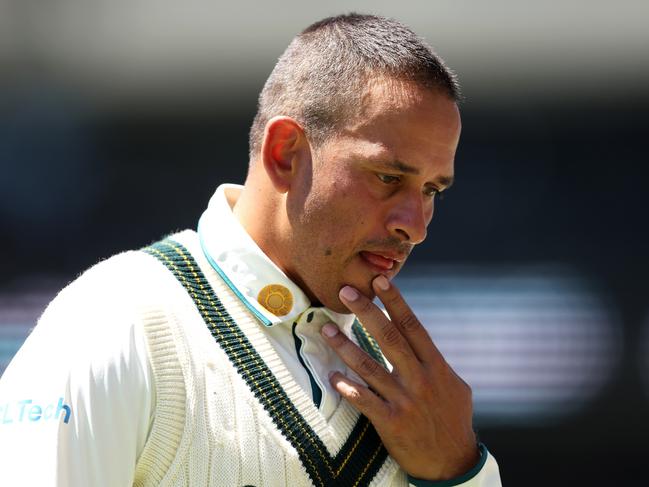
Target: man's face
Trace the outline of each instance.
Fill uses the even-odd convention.
[[[312,153],[312,164],[305,164],[288,194],[288,216],[291,228],[291,236],[284,248],[290,252],[285,258],[287,272],[307,293],[311,299],[339,312],[349,312],[338,298],[339,289],[346,284],[354,286],[369,297],[373,297],[371,282],[376,275],[383,274],[390,279],[397,274],[413,247],[425,239],[428,225],[433,217],[435,194],[449,185],[453,177],[454,157],[461,129],[459,112],[455,103],[445,95],[406,83],[381,81],[370,84],[363,97],[362,115],[339,134],[330,138]]]

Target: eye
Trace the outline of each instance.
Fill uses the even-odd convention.
[[[424,195],[428,197],[434,197],[440,193],[435,187],[431,186],[426,186],[423,191]]]
[[[377,176],[381,182],[385,183],[386,184],[394,184],[400,182],[401,180],[400,176],[396,176],[392,175],[378,173]]]

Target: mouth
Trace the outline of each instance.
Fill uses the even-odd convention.
[[[392,252],[374,251],[376,252],[362,251],[359,254],[364,261],[381,273],[385,273],[392,270],[406,259],[406,255],[398,254]]]

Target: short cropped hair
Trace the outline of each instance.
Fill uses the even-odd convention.
[[[395,20],[377,16],[352,13],[323,19],[311,25],[295,37],[279,59],[263,88],[258,99],[258,110],[249,133],[250,157],[251,164],[260,152],[266,123],[274,116],[290,116],[302,125],[311,143],[316,147],[360,113],[363,87],[371,77],[385,77],[397,80],[412,81],[425,88],[437,89],[458,103],[461,99],[460,89],[456,76],[426,42],[407,27]]]

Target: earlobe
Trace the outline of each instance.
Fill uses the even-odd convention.
[[[285,193],[290,189],[299,164],[300,158],[304,156],[304,150],[310,150],[302,127],[295,120],[289,117],[274,117],[266,124],[261,153],[265,171],[271,182],[278,192]]]

